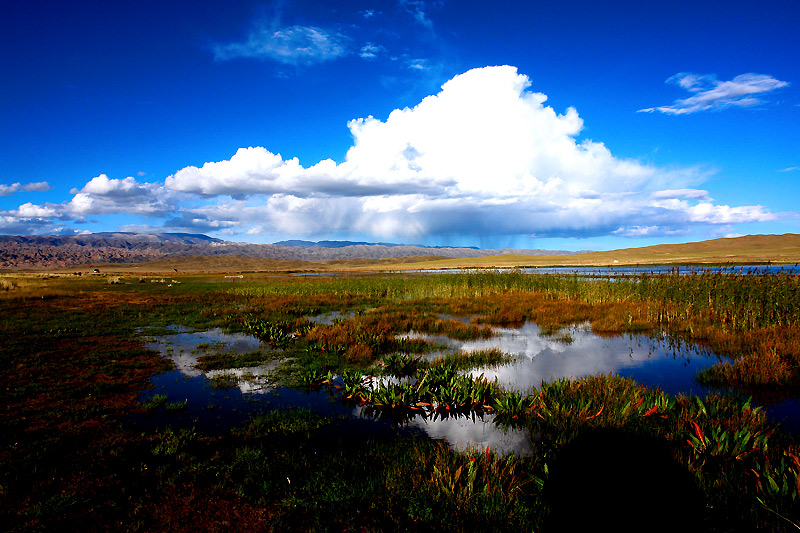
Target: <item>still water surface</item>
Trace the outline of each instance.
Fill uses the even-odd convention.
[[[472,374],[494,379],[505,389],[526,393],[544,381],[610,373],[632,378],[640,383],[673,394],[706,394],[709,390],[699,386],[691,379],[698,371],[719,361],[718,357],[697,347],[662,336],[631,335],[608,337],[595,336],[586,326],[575,326],[559,332],[558,338],[542,336],[537,325],[528,322],[521,329],[496,328],[494,338],[475,341],[457,341],[447,338],[408,333],[405,337],[420,337],[446,344],[449,350],[473,351],[494,348],[515,356],[509,364],[473,370]],[[369,415],[363,407],[347,407],[327,392],[307,392],[272,385],[268,375],[280,362],[280,353],[273,353],[274,361],[251,368],[204,372],[196,368],[197,358],[205,353],[245,353],[259,350],[272,351],[269,346],[250,336],[239,333],[227,333],[218,328],[203,332],[177,331],[173,334],[149,338],[148,347],[158,350],[176,364],[174,370],[152,378],[153,387],[145,395],[166,394],[170,401],[187,401],[186,417],[205,431],[221,431],[246,421],[255,413],[277,408],[304,407],[327,416],[336,415],[352,420],[358,431],[386,431],[387,421],[364,424]],[[422,432],[432,438],[445,440],[458,449],[489,447],[496,452],[531,453],[531,442],[524,430],[505,430],[493,425],[493,414],[483,416],[416,418],[406,423],[401,430]],[[793,400],[767,410],[776,419],[790,418],[784,422],[789,430],[798,430],[798,402]],[[239,386],[221,389],[212,387],[213,379],[221,374],[235,375]],[[171,415],[160,413],[151,422],[168,422]],[[332,317],[318,317],[316,321],[325,322]],[[438,352],[425,357],[438,357],[445,352]]]
[[[508,268],[486,269],[501,272],[517,271],[528,274],[544,274],[575,275],[589,277],[614,277],[644,275],[667,275],[671,274],[692,275],[722,273],[740,275],[780,274],[800,275],[800,267],[796,264],[771,264],[767,265],[746,265],[712,266],[706,265],[700,266],[672,265],[602,266],[578,267],[531,267],[514,269]],[[399,272],[428,274],[459,273],[470,272],[483,269],[421,269],[410,271],[399,271]]]

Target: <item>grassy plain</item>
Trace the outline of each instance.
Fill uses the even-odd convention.
[[[416,357],[429,348],[423,343],[405,343],[396,336],[411,330],[460,338],[478,338],[489,334],[488,326],[515,326],[532,320],[554,336],[562,326],[584,322],[601,335],[665,332],[707,345],[732,359],[701,378],[752,395],[797,397],[800,383],[800,293],[797,275],[741,276],[737,275],[645,276],[618,282],[557,276],[481,271],[434,276],[357,274],[299,278],[265,273],[225,279],[228,263],[217,274],[109,272],[94,276],[48,273],[3,274],[0,295],[0,425],[0,521],[11,531],[60,529],[148,531],[275,530],[495,530],[558,531],[580,526],[574,508],[611,527],[694,531],[795,530],[800,522],[800,449],[795,439],[768,423],[761,408],[731,396],[674,397],[612,375],[547,383],[525,395],[465,377],[461,369],[504,358],[500,353],[482,353],[472,361],[457,354],[439,364],[422,364]],[[502,457],[488,450],[452,451],[446,444],[408,435],[349,434],[346,422],[301,409],[269,411],[219,436],[178,423],[182,398],[154,397],[145,403],[139,391],[171,364],[143,346],[141,329],[177,325],[199,330],[215,327],[249,332],[282,349],[287,361],[274,378],[287,384],[330,391],[334,397],[400,420],[419,414],[431,417],[494,415],[497,423],[525,430],[536,446],[532,457]],[[374,389],[364,387],[364,376],[377,373],[415,376],[415,386],[391,382]],[[133,430],[128,417],[163,411],[167,421],[148,430]],[[335,311],[344,317],[330,324],[310,323],[307,317]],[[205,358],[208,368],[236,367],[237,362]]]

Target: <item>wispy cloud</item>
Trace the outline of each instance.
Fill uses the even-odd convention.
[[[51,188],[49,184],[46,182],[35,182],[24,184],[18,182],[10,185],[0,184],[0,196],[9,196],[17,192],[25,191],[28,192],[42,192],[49,191]]]
[[[371,60],[376,59],[380,55],[386,53],[386,49],[381,45],[376,44],[371,42],[368,42],[360,48],[359,56],[364,59]]]
[[[800,167],[789,167],[779,170],[779,172],[789,172],[796,171],[800,170]]]
[[[709,194],[708,191],[696,189],[681,189],[677,190],[666,190],[658,191],[652,194],[651,193],[651,198],[660,200],[667,199],[681,198],[694,199],[700,199],[705,200],[709,198]]]
[[[440,8],[444,3],[443,1],[408,0],[399,0],[398,5],[412,15],[415,21],[422,26],[430,30],[433,30],[433,23],[428,15],[428,11],[433,8]]]
[[[695,94],[688,98],[676,101],[670,106],[664,106],[642,109],[638,112],[658,112],[675,115],[695,113],[700,111],[721,109],[733,106],[740,107],[751,107],[764,103],[755,95],[762,95],[787,86],[788,82],[778,80],[768,75],[749,73],[739,75],[729,81],[718,81],[713,75],[700,75],[688,73],[679,73],[669,78],[666,82],[680,87]]]
[[[347,54],[348,38],[340,33],[312,26],[300,26],[296,25],[277,29],[261,26],[254,29],[244,42],[237,42],[217,45],[213,48],[215,60],[224,61],[239,58],[248,58],[267,59],[289,65],[309,65],[339,58]]]
[[[348,57],[357,57],[370,62],[386,60],[398,67],[431,73],[437,62],[437,56],[441,55],[442,44],[429,15],[444,5],[444,0],[394,0],[394,6],[386,5],[384,10],[370,9],[350,12],[345,9],[336,10],[334,17],[316,21],[313,14],[304,13],[305,23],[293,25],[281,22],[284,17],[293,17],[295,13],[281,2],[272,16],[252,22],[251,29],[242,39],[231,42],[216,42],[210,49],[215,60],[221,62],[246,58],[270,61],[286,66],[305,67]],[[410,32],[419,38],[406,39]],[[278,75],[286,76],[282,70]]]

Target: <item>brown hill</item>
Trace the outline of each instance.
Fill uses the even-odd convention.
[[[586,266],[700,264],[737,264],[760,263],[793,264],[800,263],[800,235],[793,234],[783,235],[754,235],[680,244],[667,244],[600,252],[583,253],[569,256],[525,255],[504,255],[467,259],[448,259],[420,264],[411,263],[403,266],[408,269],[423,268],[493,268],[528,266]]]
[[[291,261],[330,261],[371,259],[376,260],[414,256],[436,256],[444,258],[464,258],[519,253],[531,255],[544,254],[569,254],[573,252],[537,250],[454,248],[432,248],[417,246],[373,244],[350,244],[330,246],[294,246],[275,244],[255,244],[224,241],[203,235],[164,233],[150,234],[117,232],[70,236],[0,236],[0,269],[58,268],[105,263],[139,263],[169,258],[188,257],[243,257]]]

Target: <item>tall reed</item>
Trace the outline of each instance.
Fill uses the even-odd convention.
[[[433,275],[365,277],[348,277],[298,281],[270,280],[261,285],[232,289],[233,294],[244,297],[258,297],[296,295],[301,296],[327,294],[336,297],[357,297],[381,300],[415,300],[470,297],[477,298],[508,292],[535,292],[548,294],[557,299],[574,299],[593,304],[636,301],[658,303],[650,309],[650,318],[660,324],[701,314],[718,325],[736,331],[800,322],[800,276],[793,273],[740,273],[737,269],[714,271],[697,271],[685,275],[677,274],[622,276],[591,278],[577,274],[526,274],[519,270],[509,271],[480,270]]]

